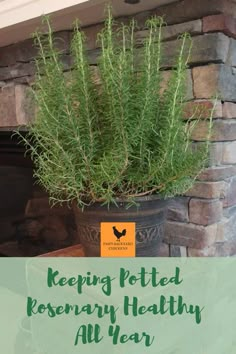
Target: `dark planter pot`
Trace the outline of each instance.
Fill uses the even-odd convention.
[[[76,206],[74,208],[78,234],[81,244],[83,245],[86,256],[95,257],[100,257],[100,222],[136,222],[136,257],[153,257],[158,256],[159,248],[164,236],[164,225],[166,216],[167,204],[167,200],[160,199],[156,196],[150,196],[148,197],[141,197],[136,199],[137,204],[127,209],[128,202],[121,201],[117,200],[118,207],[115,205],[110,205],[109,210],[106,206],[96,203],[83,209],[83,211]]]

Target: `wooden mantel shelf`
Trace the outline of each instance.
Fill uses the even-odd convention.
[[[10,0],[12,1],[6,0],[0,0],[0,28],[2,28],[17,24],[18,23],[26,21],[31,20],[40,16],[43,14],[47,14],[62,10],[62,9],[66,9],[72,6],[79,5],[83,3],[89,3],[91,0],[69,0],[65,1],[61,0],[54,1],[42,0]]]
[[[112,3],[113,13],[115,17],[131,15],[144,11],[153,9],[160,6],[171,3],[176,2],[176,0],[141,0],[140,3],[133,5],[128,4],[123,0],[65,0],[10,0],[0,0],[0,47],[2,47],[21,41],[30,37],[35,30],[41,23],[41,19],[42,15],[50,15],[53,22],[53,27],[55,31],[70,29],[76,18],[79,18],[82,26],[87,26],[104,21],[104,8],[107,3]]]

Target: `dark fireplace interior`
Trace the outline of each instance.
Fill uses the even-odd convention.
[[[0,133],[0,231],[0,256],[20,257],[18,256],[29,257],[36,256],[70,246],[77,243],[75,222],[72,210],[65,205],[51,208],[47,194],[35,181],[33,175],[33,165],[29,156],[26,156],[24,147],[16,136],[12,136],[12,132],[6,131]]]

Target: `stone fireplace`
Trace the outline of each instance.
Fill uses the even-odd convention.
[[[189,32],[193,39],[193,50],[187,75],[188,79],[188,92],[187,96],[189,109],[193,109],[196,101],[207,108],[213,107],[213,97],[218,93],[218,98],[214,109],[213,130],[210,147],[210,156],[208,167],[199,177],[194,186],[186,195],[172,200],[169,208],[164,241],[160,250],[160,256],[232,256],[236,254],[236,2],[232,0],[180,0],[158,7],[158,1],[153,1],[148,10],[135,13],[134,16],[139,26],[136,36],[137,40],[141,40],[146,36],[145,20],[152,15],[163,15],[167,24],[163,32],[165,59],[163,70],[163,89],[166,85],[176,48],[177,37],[184,32]],[[0,47],[0,214],[1,234],[0,241],[6,247],[0,246],[0,253],[7,255],[35,255],[71,245],[77,242],[72,211],[65,206],[50,209],[47,194],[34,185],[32,173],[32,164],[29,157],[24,157],[24,149],[10,135],[17,126],[23,126],[35,116],[28,91],[34,80],[34,57],[38,54],[30,38]],[[91,66],[95,75],[99,49],[96,42],[96,34],[102,27],[102,21],[83,27],[87,37],[87,47]],[[68,24],[68,30],[64,28],[55,33],[58,45],[63,54],[63,59],[65,74],[73,68],[69,52],[71,30]],[[192,138],[196,147],[206,140],[207,132],[207,123],[204,119],[194,130]],[[129,16],[119,16],[118,21],[127,21]]]

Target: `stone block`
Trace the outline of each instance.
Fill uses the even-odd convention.
[[[223,214],[222,211],[222,205],[221,201],[217,200],[196,199],[192,198],[190,201],[189,206],[189,221],[192,223],[200,225],[209,225],[213,224],[217,222],[221,219]]]
[[[214,15],[208,16],[203,18],[203,32],[207,32],[205,33],[212,32],[220,31],[222,32],[229,36],[236,38],[236,20],[234,17],[225,15],[223,14],[217,14],[219,15]]]
[[[172,199],[171,199],[168,204],[168,208],[167,217],[168,220],[184,222],[188,222],[189,221],[188,210],[188,205],[190,198],[184,197],[177,197]]]
[[[212,129],[210,137],[210,141],[231,141],[236,140],[236,120],[214,120],[212,125]],[[192,131],[191,138],[196,141],[205,141],[207,138],[209,134],[209,122],[207,121],[199,121],[194,127]]]
[[[155,14],[159,16],[164,16],[165,20],[168,24],[185,22],[190,20],[197,19],[210,15],[216,14],[223,13],[226,6],[225,4],[225,0],[197,0],[199,1],[193,0],[181,0],[183,1],[174,2],[174,4],[168,4],[160,7],[153,10],[152,14]]]
[[[87,51],[89,64],[92,65],[97,65],[99,56],[100,56],[101,52],[101,50],[99,49],[95,49],[93,50],[89,50]]]
[[[171,77],[171,71],[169,70],[165,70],[167,71],[163,71],[161,74],[160,91],[161,94],[163,94],[166,90],[168,87],[169,81]],[[193,98],[193,94],[192,92],[192,96]]]
[[[218,229],[216,241],[217,243],[228,242],[236,241],[236,214],[234,213],[229,218],[225,218],[225,216],[221,221],[218,226]]]
[[[26,63],[34,60],[34,59],[38,54],[38,50],[34,43],[33,39],[27,39],[27,40],[5,47],[0,48],[0,66],[11,66],[17,63]],[[69,51],[70,43],[70,31],[63,31],[54,33],[54,40],[55,46],[59,52],[64,53]]]
[[[209,166],[218,166],[222,164],[235,164],[234,151],[235,144],[234,140],[233,142],[223,142],[211,143],[209,147]],[[201,143],[196,143],[196,145],[200,144],[201,146]]]
[[[235,93],[236,89],[236,77],[233,68],[226,65],[220,64],[211,64],[209,65],[196,67],[192,69],[193,77],[193,81],[194,97],[200,99],[211,99],[217,94],[220,99],[224,101],[229,101],[236,102],[236,97]]]
[[[190,248],[189,246],[188,250],[188,257],[215,257],[216,255],[216,245],[212,245],[212,246],[207,247],[203,249]]]
[[[226,185],[227,185],[224,198],[223,199],[223,207],[230,207],[234,205],[236,205],[236,178],[232,178],[232,179],[228,181]]]
[[[236,141],[232,141],[234,142],[226,143],[223,145],[222,162],[224,164],[236,164]]]
[[[209,147],[209,157],[208,166],[217,166],[221,164],[222,162],[223,151],[223,147],[224,143],[218,142],[214,143],[211,143]],[[201,143],[196,143],[197,145],[200,144],[201,146]]]
[[[97,85],[101,85],[101,78],[98,66],[92,65],[90,67],[91,74],[91,78],[94,84]],[[70,84],[73,76],[72,73],[71,69],[70,71],[65,71],[64,74],[65,79],[68,84]]]
[[[233,206],[226,208],[226,206],[223,210],[223,213],[224,217],[228,219],[229,218],[232,216],[236,215],[236,205],[233,205]]]
[[[228,37],[223,34],[219,33],[212,34],[208,34],[200,36],[193,37],[193,44],[191,56],[189,64],[201,63],[220,62],[225,63],[227,59],[227,54],[229,49],[230,41]]]
[[[222,107],[223,109],[223,118],[228,119],[236,119],[236,103],[230,102],[224,102]],[[236,47],[235,50],[236,52]]]
[[[224,198],[226,194],[226,191],[228,187],[226,183],[223,181],[220,181],[216,182],[195,182],[194,186],[188,191],[186,192],[186,196],[201,198],[208,199]]]
[[[190,21],[174,25],[168,26],[164,26],[162,29],[162,40],[166,41],[167,40],[172,40],[178,38],[178,36],[186,32],[192,35],[202,34],[202,22],[199,18],[198,20]],[[137,44],[142,44],[147,36],[148,34],[148,30],[140,30],[142,31],[138,31],[135,33],[135,37]]]
[[[13,79],[13,83],[16,84],[31,86],[33,86],[35,82],[35,77],[34,75],[32,76],[26,76]]]
[[[101,85],[101,78],[99,70],[97,66],[90,66],[91,71],[92,79],[95,85]]]
[[[236,254],[236,242],[234,241],[231,242],[227,241],[224,243],[217,243],[216,246],[216,257],[224,257],[235,256]]]
[[[73,59],[71,55],[65,54],[66,55],[62,55],[60,59],[63,65],[63,71],[67,72],[71,70],[74,66]]]
[[[37,54],[38,52],[37,48],[35,47],[33,43],[33,39],[28,39],[26,40],[18,43],[5,47],[0,48],[0,66],[10,66],[14,65],[18,62],[28,62],[33,60]]]
[[[217,224],[210,225],[205,227],[205,226],[196,225],[191,223],[185,224],[187,223],[174,222],[168,221],[166,224],[165,231],[164,242],[170,243],[171,245],[175,245],[194,248],[201,249],[205,248],[211,245],[215,242],[217,231]]]
[[[62,31],[56,32],[54,34],[54,44],[57,50],[61,53],[69,53],[70,49],[71,41],[72,31],[64,30],[66,31]]]
[[[28,87],[24,85],[12,85],[10,86],[6,86],[0,90],[0,127],[15,127],[20,125],[24,125],[30,122],[34,117],[34,106],[32,100],[32,96],[30,95]]]
[[[16,85],[15,88],[15,105],[16,113],[17,125],[26,125],[34,119],[35,115],[35,106],[33,101],[33,97],[29,89],[26,85]]]
[[[207,178],[210,172],[210,178],[209,180],[221,180],[221,175],[228,174],[229,172],[229,178],[231,173],[229,168],[228,167],[230,166],[223,166],[227,169],[223,170],[219,169],[223,168],[222,164],[230,164],[228,158],[228,156],[226,160],[226,155],[223,159],[223,154],[225,154],[225,148],[227,149],[226,151],[228,151],[227,145],[229,144],[229,148],[231,143],[232,142],[212,142],[209,146],[209,153],[208,160],[206,166],[207,168],[221,167],[217,169],[211,171],[211,169],[205,171],[197,177],[201,180],[207,180]],[[197,150],[202,147],[203,142],[193,142],[192,146],[194,151]],[[232,172],[233,174],[234,170],[232,167]]]
[[[231,37],[229,51],[227,62],[228,65],[231,66],[235,67],[236,65],[236,40],[232,38]]]
[[[9,80],[10,80],[21,77],[28,76],[33,76],[35,73],[35,64],[33,63],[18,63],[18,64],[8,67],[0,67],[0,81]]]
[[[199,121],[198,123],[194,122],[190,124],[191,132],[191,139],[195,141],[205,141],[208,139],[210,133],[210,139],[212,141],[218,141],[214,139],[215,135],[215,125],[213,122],[212,129],[211,135],[210,132],[210,125],[209,121]]]
[[[232,242],[236,242],[236,233],[235,229],[236,225],[236,218],[235,209],[233,214],[233,212],[232,212],[229,218],[223,217],[221,221],[218,225],[216,242],[219,244],[219,243]]]
[[[185,106],[184,115],[184,119],[194,119],[199,118],[206,119],[211,117],[212,114],[212,118],[221,118],[223,115],[222,105],[221,101],[205,100],[195,100],[197,101],[192,101],[187,103]]]
[[[221,63],[225,63],[227,59],[230,41],[228,37],[220,33],[214,34],[209,34],[193,37],[192,42],[192,49],[191,54],[189,60],[190,65],[201,63],[215,63],[213,62]],[[167,68],[172,66],[176,64],[176,58],[178,54],[181,43],[182,42],[178,40],[163,43],[163,59],[162,66]],[[186,58],[188,54],[188,47],[186,44]]]
[[[170,257],[187,257],[187,251],[186,247],[182,246],[172,245],[170,245]]]
[[[146,10],[148,11],[143,11],[133,15],[129,16],[125,15],[120,17],[116,19],[116,21],[118,24],[122,23],[126,25],[128,25],[129,24],[131,19],[135,19],[136,24],[139,29],[146,29],[146,22],[153,14],[154,13],[150,10]]]
[[[208,65],[206,66],[200,66],[195,68],[194,67],[192,71],[193,77],[193,82],[194,94],[195,98],[212,98],[216,92],[218,87],[219,74],[221,67],[218,65]]]
[[[216,243],[223,242],[225,241],[226,227],[228,220],[228,219],[223,216],[223,217],[218,224],[217,229],[216,239]]]
[[[0,126],[2,127],[17,126],[16,108],[15,101],[15,90],[14,86],[6,86],[0,90]]]
[[[214,166],[216,167],[211,167],[206,169],[198,176],[198,180],[205,181],[213,181],[211,182],[217,181],[221,181],[225,179],[236,175],[236,166]]]
[[[187,68],[186,73],[186,92],[185,99],[188,101],[193,99],[194,98],[193,93],[193,86],[191,70]],[[168,88],[168,84],[171,77],[171,72],[170,70],[166,70],[162,72],[161,87],[160,93],[163,94],[166,89]]]
[[[85,34],[86,38],[86,46],[87,50],[92,50],[100,47],[100,45],[98,41],[97,42],[97,37],[98,33],[102,30],[103,26],[102,24],[96,24],[98,25],[93,25],[88,27],[84,27],[83,30]]]
[[[183,56],[186,60],[189,56],[188,64],[191,65],[201,64],[218,63],[225,63],[227,59],[227,55],[229,50],[230,39],[222,33],[217,33],[215,34],[209,34],[198,36],[192,38],[192,47],[191,54],[189,57],[190,42],[187,41],[185,45]],[[163,43],[162,50],[162,57],[161,66],[163,69],[167,69],[171,68],[176,65],[179,53],[182,43],[181,39],[176,39],[178,40],[168,41]],[[144,55],[142,46],[136,49],[135,58],[135,65],[137,66],[138,70],[143,68],[139,65],[142,63],[142,56]],[[93,51],[89,51],[91,52],[91,64],[95,64],[97,61],[96,52],[97,50]]]
[[[167,244],[163,242],[160,245],[157,253],[157,257],[169,257],[170,255],[170,246]]]

